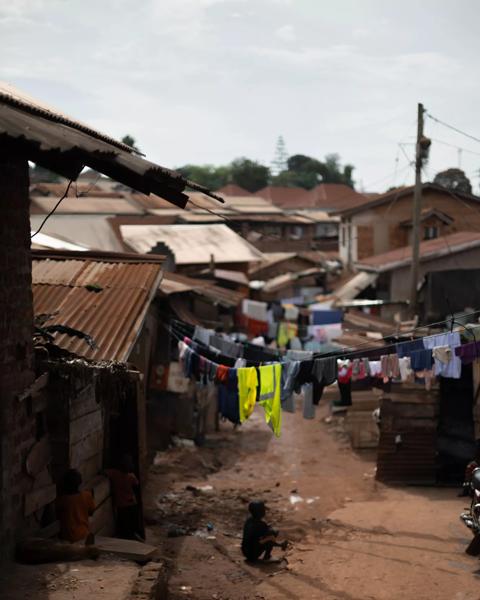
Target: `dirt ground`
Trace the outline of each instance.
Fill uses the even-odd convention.
[[[47,564],[34,566],[15,564],[10,565],[9,571],[0,573],[0,600],[81,600],[85,599],[98,600],[128,600],[139,571],[139,566],[130,561],[111,558],[96,561],[86,560],[67,563]]]
[[[480,561],[463,553],[471,537],[457,517],[465,504],[454,489],[408,488],[398,489],[385,487],[374,480],[374,458],[371,454],[362,456],[352,452],[337,421],[326,424],[327,407],[320,407],[314,420],[304,420],[298,411],[294,416],[285,412],[282,438],[275,439],[264,422],[261,411],[256,412],[246,424],[234,431],[230,424],[223,424],[220,432],[210,436],[203,448],[175,448],[160,454],[152,471],[146,495],[149,543],[159,544],[159,551],[169,567],[169,598],[175,600],[332,599],[353,600],[402,599],[480,600]],[[241,532],[250,499],[264,499],[269,507],[268,520],[292,543],[286,553],[278,551],[281,563],[253,566],[245,563],[240,551]]]

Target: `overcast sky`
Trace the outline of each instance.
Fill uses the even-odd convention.
[[[435,116],[480,138],[480,80],[478,74],[480,3],[476,0],[334,0],[56,0],[0,0],[0,78],[115,137],[132,134],[148,158],[171,168],[188,162],[222,164],[242,155],[270,164],[278,135],[283,134],[289,154],[304,153],[321,158],[333,151],[355,166],[356,185],[374,191],[412,180],[412,169],[397,142],[412,143],[416,130],[416,105],[419,100]],[[427,120],[427,133],[434,138],[478,153],[462,153],[461,164],[479,192],[480,145]],[[426,178],[449,166],[458,166],[458,150],[434,141]],[[413,156],[413,145],[404,147],[408,156]],[[394,178],[396,156],[399,168]]]

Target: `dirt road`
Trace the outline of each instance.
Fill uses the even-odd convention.
[[[374,481],[374,461],[354,454],[336,424],[325,424],[326,408],[320,407],[315,420],[307,421],[299,414],[285,414],[282,439],[276,440],[267,428],[260,410],[236,432],[227,424],[201,448],[176,448],[161,454],[157,465],[153,468],[146,496],[149,541],[159,545],[161,554],[170,566],[169,596],[176,600],[188,598],[197,600],[278,599],[340,599],[345,600],[386,599],[480,600],[479,562],[463,553],[470,537],[457,518],[464,502],[453,489],[387,488]],[[240,535],[250,499],[264,499],[269,507],[268,518],[292,543],[280,564],[253,566],[245,564],[240,551]]]

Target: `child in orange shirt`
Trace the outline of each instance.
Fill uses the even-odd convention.
[[[137,497],[136,492],[139,486],[139,482],[133,471],[133,463],[132,459],[129,455],[125,455],[120,462],[119,468],[107,469],[106,474],[110,480],[111,484],[113,500],[116,514],[116,535],[121,538],[128,539],[134,539],[141,538],[139,531],[139,514]]]
[[[94,501],[91,492],[79,490],[82,480],[81,474],[76,469],[69,469],[64,476],[63,485],[63,494],[57,498],[56,507],[57,513],[60,523],[60,538],[73,543],[84,539],[93,544],[93,537],[90,532],[88,517],[93,514],[95,507]]]

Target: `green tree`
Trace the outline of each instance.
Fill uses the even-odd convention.
[[[131,135],[127,134],[121,139],[121,142],[126,145],[129,146],[135,150],[139,152],[140,151],[136,144],[136,141]]]
[[[456,168],[451,168],[440,172],[435,175],[433,182],[434,183],[452,191],[457,191],[469,194],[472,194],[472,186],[470,181],[463,170]]]
[[[277,140],[274,158],[272,162],[272,174],[277,175],[287,169],[287,165],[288,155],[286,148],[285,142],[283,136],[280,135]]]
[[[233,160],[229,167],[231,179],[232,182],[242,187],[250,192],[256,192],[269,184],[270,172],[269,168],[255,161],[243,157]]]
[[[206,187],[211,190],[216,190],[227,184],[230,180],[231,174],[229,166],[197,165],[188,164],[178,168],[177,171],[186,178],[198,184]]]
[[[281,172],[274,178],[273,183],[277,185],[285,185],[291,187],[302,187],[306,189],[311,189],[321,182],[326,183],[336,183],[348,185],[353,188],[354,184],[352,177],[354,166],[346,164],[342,169],[339,154],[328,154],[323,162],[315,158],[306,155],[298,154],[290,157],[287,162],[287,168]]]

